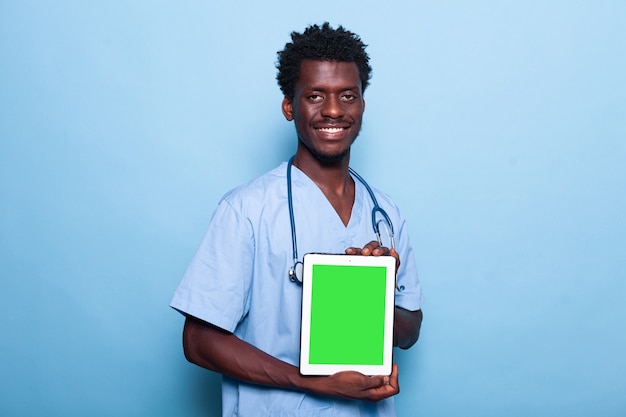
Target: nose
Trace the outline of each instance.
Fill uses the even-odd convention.
[[[325,99],[321,110],[322,116],[331,118],[336,119],[342,117],[344,114],[344,109],[339,97],[333,94],[329,94]]]

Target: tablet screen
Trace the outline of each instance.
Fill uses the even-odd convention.
[[[303,279],[303,306],[300,372],[305,375],[327,375],[346,370],[353,370],[369,375],[382,375],[391,373],[395,270],[395,258],[388,256],[381,257],[319,254],[306,254],[304,258]]]

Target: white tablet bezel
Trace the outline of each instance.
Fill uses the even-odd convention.
[[[390,375],[392,367],[393,333],[395,277],[396,259],[390,256],[367,256],[336,254],[325,254],[309,253],[304,255],[302,282],[303,291],[302,306],[301,350],[300,361],[300,374],[305,375],[330,375],[337,372],[350,370],[359,372],[366,375]],[[330,265],[363,266],[381,266],[386,268],[384,321],[383,342],[383,364],[313,364],[309,363],[312,290],[314,283],[313,268],[315,264]],[[351,294],[346,294],[347,298]]]

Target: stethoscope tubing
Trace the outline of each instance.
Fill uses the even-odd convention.
[[[355,171],[351,168],[348,168],[350,174],[364,185],[373,203],[372,214],[372,226],[375,234],[380,245],[382,245],[379,222],[385,221],[389,227],[388,231],[391,241],[391,248],[395,248],[394,231],[392,222],[386,211],[380,207],[373,191],[366,181]],[[289,277],[291,281],[299,282],[296,273],[296,267],[299,262],[298,258],[295,219],[293,206],[292,178],[291,174],[293,162],[295,155],[288,160],[286,179],[287,179],[287,192],[292,241],[293,266],[289,269]],[[384,218],[377,221],[377,212]]]

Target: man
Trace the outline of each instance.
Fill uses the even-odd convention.
[[[389,376],[366,376],[356,372],[341,372],[330,376],[304,377],[298,371],[300,340],[301,286],[289,279],[288,272],[294,263],[288,199],[287,170],[291,172],[294,222],[298,232],[297,253],[316,252],[358,254],[366,256],[393,255],[398,266],[393,345],[407,349],[417,341],[421,322],[421,290],[404,220],[390,198],[374,189],[376,197],[396,228],[396,249],[380,246],[372,230],[371,215],[373,204],[363,184],[353,179],[348,170],[351,146],[359,133],[365,104],[363,93],[369,82],[371,69],[364,45],[358,36],[340,27],[334,29],[326,24],[309,26],[303,33],[292,33],[292,39],[279,54],[277,79],[283,93],[282,111],[286,119],[295,123],[298,142],[292,166],[285,163],[249,183],[228,192],[216,209],[205,237],[174,295],[171,306],[186,315],[183,337],[184,351],[188,361],[223,375],[223,416],[395,416],[392,396],[399,392],[397,365]]]

